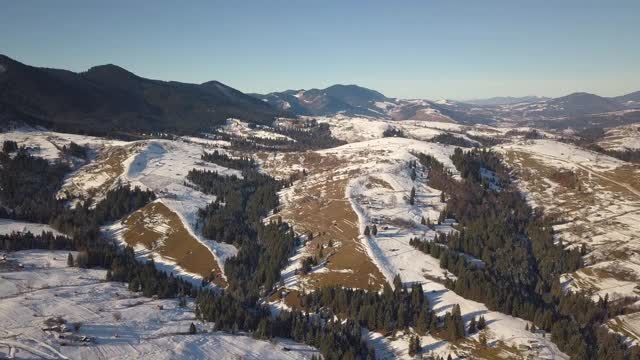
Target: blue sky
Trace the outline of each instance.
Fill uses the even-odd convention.
[[[531,1],[313,1],[309,0],[203,1],[0,1],[0,52],[28,64],[82,71],[96,64],[115,63],[145,77],[198,83],[215,79],[246,92],[265,92],[295,88],[323,87],[336,83],[353,83],[372,88],[392,97],[469,99],[505,95],[535,95],[558,96],[577,91],[587,91],[606,96],[620,95],[640,89],[640,1],[547,0]]]

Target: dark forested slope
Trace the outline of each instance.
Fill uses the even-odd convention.
[[[87,133],[98,135],[118,135],[157,132],[187,133],[209,129],[224,122],[228,117],[236,117],[251,122],[270,124],[279,113],[266,103],[216,81],[199,84],[160,81],[143,78],[115,65],[96,66],[81,74],[64,70],[32,67],[16,61],[4,55],[0,56],[0,125],[12,122],[24,122],[66,132]]]

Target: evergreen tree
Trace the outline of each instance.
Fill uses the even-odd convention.
[[[482,332],[479,336],[479,341],[482,348],[487,348],[487,339],[485,334],[483,333]]]
[[[191,323],[189,329],[189,334],[196,334],[197,332],[197,331],[196,327],[194,323]]]
[[[393,280],[394,290],[397,292],[402,290],[403,289],[403,285],[402,280],[400,274],[396,274]]]
[[[70,253],[69,252],[67,259],[67,266],[69,267],[73,267],[74,265],[74,259],[72,254]]]
[[[409,340],[409,355],[413,357],[414,356],[420,353],[421,353],[421,342],[420,337],[416,336],[411,336]]]
[[[468,329],[468,333],[471,334],[475,333],[477,330],[477,325],[475,315],[470,321]]]
[[[416,193],[415,191],[415,187],[412,187],[410,194],[409,199],[408,201],[410,205],[414,205],[415,201],[415,197]]]
[[[374,224],[372,227],[371,234],[374,236],[376,236],[378,231],[377,228],[378,227]]]
[[[477,325],[477,329],[480,330],[484,329],[486,325],[485,319],[483,315],[481,315],[478,320]]]
[[[369,236],[370,235],[370,231],[369,226],[365,226],[364,233],[365,236]]]

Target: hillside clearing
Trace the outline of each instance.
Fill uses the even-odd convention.
[[[216,259],[209,249],[193,237],[185,228],[177,215],[161,202],[153,202],[138,210],[122,220],[121,236],[126,244],[135,248],[141,246],[161,256],[164,261],[172,263],[189,273],[197,274],[203,278],[212,280],[218,286],[225,287],[226,283]]]

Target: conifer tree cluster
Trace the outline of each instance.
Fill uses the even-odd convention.
[[[0,205],[0,217],[43,223],[48,223],[51,217],[63,210],[63,203],[56,198],[55,194],[61,186],[65,175],[70,171],[69,166],[59,161],[52,163],[44,159],[32,156],[25,147],[18,148],[15,142],[8,141],[3,144],[3,152],[0,152]]]
[[[331,318],[335,315],[339,318],[357,321],[360,325],[372,331],[388,334],[398,331],[413,328],[417,334],[424,335],[434,330],[444,329],[447,333],[456,329],[462,329],[462,333],[455,332],[464,338],[464,323],[459,313],[455,316],[448,312],[442,317],[437,317],[430,307],[421,285],[413,283],[409,288],[404,286],[399,276],[394,278],[394,289],[386,283],[381,293],[374,292],[358,289],[348,289],[337,287],[326,287],[308,294],[302,298],[302,305],[304,309],[313,313],[319,313]]]
[[[255,161],[249,157],[245,157],[233,158],[224,153],[215,150],[214,152],[205,152],[201,155],[201,159],[208,162],[214,163],[227,168],[241,170],[254,169],[257,165]]]
[[[61,150],[62,152],[65,156],[71,156],[79,158],[86,159],[88,156],[88,149],[84,146],[78,145],[78,144],[74,142],[70,142],[68,146],[64,144]]]

